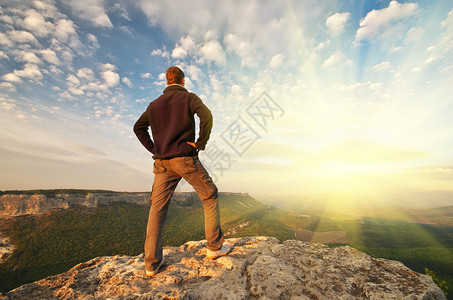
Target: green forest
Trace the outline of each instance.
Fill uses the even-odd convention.
[[[99,256],[107,256],[124,254],[134,256],[142,253],[149,207],[131,203],[117,202],[112,204],[100,206],[96,208],[76,207],[39,215],[26,215],[3,220],[2,231],[9,236],[16,249],[0,267],[0,291],[5,292],[26,283],[35,281],[47,276],[65,272],[75,265]],[[371,218],[354,219],[321,217],[317,215],[279,209],[264,205],[247,195],[233,194],[220,194],[220,203],[222,226],[225,233],[232,229],[236,232],[225,237],[255,236],[262,235],[275,237],[281,241],[295,238],[294,231],[300,229],[322,232],[327,231],[344,230],[348,232],[349,245],[372,256],[376,257],[399,260],[409,267],[421,273],[425,273],[425,268],[435,271],[439,278],[447,282],[451,292],[449,296],[453,295],[453,227],[425,225],[405,221],[389,220],[375,217]],[[204,239],[204,219],[201,201],[196,205],[184,208],[171,203],[164,235],[165,246],[178,246],[188,241]],[[239,229],[239,225],[248,221],[248,225]]]

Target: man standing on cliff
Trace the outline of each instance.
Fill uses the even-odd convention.
[[[170,200],[179,181],[183,178],[194,188],[204,205],[205,227],[205,233],[207,241],[207,258],[214,259],[228,254],[232,248],[223,244],[224,240],[220,224],[217,188],[198,158],[198,150],[204,150],[209,138],[213,124],[212,115],[210,111],[196,94],[188,92],[184,86],[184,73],[177,67],[170,67],[166,72],[167,86],[164,90],[162,95],[150,103],[147,109],[134,125],[134,132],[139,140],[147,150],[153,154],[155,175],[150,199],[151,203],[148,220],[145,247],[145,259],[146,275],[150,277],[156,275],[159,269],[164,263],[164,258],[162,252],[162,236]],[[199,117],[200,121],[199,137],[195,142],[195,113]],[[152,133],[153,141],[148,131],[149,126]]]

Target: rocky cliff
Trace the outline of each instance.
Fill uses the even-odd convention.
[[[15,289],[0,298],[7,299],[446,299],[441,290],[435,285],[430,277],[412,271],[399,262],[374,258],[349,247],[329,248],[321,244],[313,244],[296,241],[286,241],[281,243],[274,238],[262,237],[228,239],[227,242],[234,247],[230,255],[213,261],[205,258],[205,241],[189,242],[179,247],[165,247],[166,263],[155,278],[146,278],[144,270],[143,255],[132,257],[126,256],[100,257],[78,265],[65,273],[47,278]]]
[[[29,195],[25,194],[7,194],[0,196],[0,217],[11,216],[15,216],[27,214],[37,214],[46,212],[55,209],[66,209],[73,206],[79,205],[89,207],[93,207],[114,202],[128,202],[146,205],[149,205],[149,193],[133,193],[98,192],[94,193],[80,193],[72,194],[56,193],[52,198],[42,194]],[[174,194],[172,198],[172,202],[177,205],[184,207],[195,205],[199,203],[197,194],[193,192],[180,192]],[[220,193],[223,194],[235,194],[233,193]]]
[[[48,197],[42,194],[28,195],[5,194],[0,197],[0,216],[15,216],[27,214],[34,214],[43,213],[57,208],[66,209],[72,206],[79,205],[90,207],[96,207],[102,204],[106,204],[119,201],[127,202],[131,202],[139,204],[149,204],[149,194],[143,193],[87,193],[85,194],[57,194],[53,197]]]
[[[15,246],[10,243],[10,241],[9,237],[2,234],[2,232],[0,232],[0,264],[4,262],[13,252],[15,250]]]

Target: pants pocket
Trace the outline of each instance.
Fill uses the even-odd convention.
[[[163,161],[160,159],[156,159],[154,162],[153,169],[153,173],[157,174],[164,173],[168,170],[163,166]]]
[[[188,174],[196,172],[198,169],[196,165],[196,162],[194,157],[186,156],[188,157],[181,157],[181,171],[186,174]]]

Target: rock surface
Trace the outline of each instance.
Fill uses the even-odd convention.
[[[13,252],[15,250],[15,246],[10,243],[10,241],[9,237],[4,235],[0,232],[0,264],[4,262]]]
[[[100,257],[78,265],[65,273],[47,278],[18,288],[4,295],[3,299],[446,299],[441,290],[435,285],[430,277],[410,270],[400,262],[373,258],[350,247],[329,248],[321,244],[313,244],[297,241],[286,241],[281,243],[274,238],[263,237],[229,239],[225,242],[235,247],[230,255],[213,260],[205,259],[205,241],[189,242],[179,247],[165,247],[166,262],[155,278],[146,278],[144,270],[143,254],[135,257],[126,256]]]

